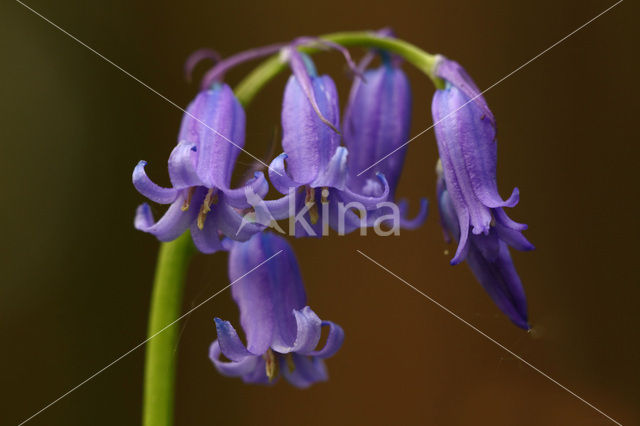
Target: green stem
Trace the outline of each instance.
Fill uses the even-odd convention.
[[[178,336],[178,327],[173,325],[163,330],[166,326],[174,321],[179,317],[182,303],[184,284],[186,280],[186,274],[191,256],[195,252],[189,232],[185,232],[180,238],[168,243],[163,243],[160,248],[151,302],[148,335],[150,339],[147,343],[146,350],[143,416],[143,426],[172,426],[174,418],[174,392],[176,360],[176,351]]]
[[[444,88],[444,82],[434,74],[437,57],[405,41],[399,39],[379,36],[372,32],[342,32],[323,35],[318,37],[346,47],[356,46],[370,48],[380,48],[397,54],[426,74],[433,82],[436,88]],[[282,61],[278,55],[274,55],[255,68],[252,72],[239,83],[235,91],[236,96],[245,107],[265,85],[279,73],[285,69],[287,64]],[[321,46],[306,46],[299,49],[304,52],[310,54],[323,50]]]

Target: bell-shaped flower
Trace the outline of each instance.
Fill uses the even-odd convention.
[[[459,224],[460,236],[457,251],[451,263],[455,264],[464,260],[470,230],[473,235],[489,235],[492,222],[499,222],[507,228],[519,233],[522,225],[515,225],[503,211],[503,207],[513,207],[518,203],[519,193],[516,187],[507,201],[502,199],[497,189],[496,172],[497,146],[495,120],[480,91],[462,67],[453,61],[440,56],[436,71],[436,75],[445,80],[446,88],[436,91],[432,104],[432,111],[438,148],[447,189]]]
[[[389,200],[394,200],[396,188],[401,175],[407,150],[406,144],[409,139],[412,100],[410,83],[398,63],[387,55],[383,55],[383,66],[366,71],[363,78],[354,80],[343,119],[344,142],[349,151],[348,164],[350,184],[355,187],[366,188],[376,183],[375,175],[379,173],[384,175],[389,185]],[[415,229],[423,223],[427,215],[427,200],[423,198],[420,204],[420,211],[414,219],[406,219],[408,205],[405,199],[398,203],[401,212],[400,226],[410,229]],[[381,208],[367,213],[370,221],[385,213],[385,209]]]
[[[247,383],[271,383],[281,375],[293,385],[302,388],[328,379],[326,367],[323,360],[335,354],[343,343],[344,335],[341,327],[329,321],[322,321],[307,305],[305,291],[297,262],[292,248],[285,239],[269,232],[264,232],[253,236],[248,242],[234,242],[230,248],[229,261],[229,277],[232,283],[231,293],[240,310],[240,322],[246,336],[246,346],[242,341],[233,326],[227,321],[215,318],[218,338],[210,346],[210,358],[218,371],[223,375],[242,378]],[[318,350],[322,327],[329,327],[325,345]],[[221,359],[222,354],[229,360]]]
[[[354,203],[363,210],[375,209],[378,204],[387,200],[389,193],[389,186],[383,174],[377,174],[375,181],[370,180],[367,187],[351,180],[347,166],[348,149],[340,146],[338,97],[334,81],[328,76],[317,76],[310,60],[291,48],[289,62],[294,73],[289,79],[285,89],[282,111],[283,147],[284,153],[275,158],[269,167],[269,177],[274,187],[286,196],[279,200],[266,202],[275,219],[291,217],[290,205],[302,206],[307,212],[296,209],[296,213],[303,213],[309,217],[314,229],[303,229],[295,235],[317,235],[318,219],[328,211],[329,217],[322,220],[333,228],[348,232],[360,226],[360,219],[351,209],[343,216],[347,226],[337,223],[339,203],[344,206]],[[317,208],[323,202],[328,204],[328,210]]]
[[[265,228],[257,224],[251,224],[240,229],[242,221],[241,210],[249,207],[245,194],[246,188],[263,197],[268,192],[268,184],[263,174],[258,172],[244,187],[232,189],[230,183],[236,159],[244,144],[245,130],[245,112],[229,87],[223,84],[219,84],[209,90],[200,92],[188,107],[182,121],[177,144],[169,157],[168,168],[172,188],[160,187],[149,179],[145,171],[146,162],[140,161],[133,171],[133,184],[140,193],[152,201],[161,204],[171,204],[159,221],[154,221],[150,206],[145,203],[138,207],[134,224],[137,229],[153,234],[161,241],[171,241],[190,228],[194,243],[201,252],[211,253],[221,249],[220,234],[242,241]]]
[[[495,220],[487,233],[471,234],[465,247],[464,257],[476,278],[494,302],[511,320],[516,325],[524,329],[529,330],[526,298],[521,281],[516,271],[510,255],[508,245],[520,250],[530,250],[534,248],[521,233],[527,226],[511,221],[501,209],[496,209],[494,213]],[[441,223],[447,242],[453,238],[460,242],[461,232],[458,214],[451,196],[442,174],[442,168],[439,161],[438,166],[438,181],[437,185],[438,203]]]

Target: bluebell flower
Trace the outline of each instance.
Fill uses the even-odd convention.
[[[334,229],[347,233],[361,226],[361,218],[351,210],[344,212],[344,223],[338,223],[338,206],[357,202],[364,210],[375,209],[378,204],[387,200],[389,193],[389,186],[384,175],[378,173],[375,180],[368,180],[366,187],[350,179],[347,164],[348,149],[340,145],[338,96],[334,82],[328,75],[318,76],[310,60],[292,48],[289,53],[293,74],[289,79],[285,89],[282,111],[283,146],[284,152],[272,161],[269,172],[271,184],[286,197],[266,203],[275,220],[291,217],[290,205],[296,205],[295,213],[309,219],[304,229],[296,225],[296,236],[321,235],[320,227],[326,223]]]
[[[432,111],[437,142],[443,171],[443,177],[453,210],[456,215],[459,229],[458,248],[450,263],[455,264],[463,261],[468,250],[469,234],[488,236],[495,229],[501,239],[510,245],[531,250],[531,245],[520,233],[527,226],[513,222],[504,211],[503,207],[513,207],[518,203],[519,193],[516,187],[507,201],[502,199],[497,189],[496,172],[497,147],[495,119],[480,91],[464,69],[456,62],[440,57],[435,73],[446,82],[446,88],[436,91],[432,104]]]
[[[196,247],[204,253],[211,253],[222,249],[220,235],[242,241],[265,228],[257,224],[250,224],[241,228],[242,220],[241,210],[249,207],[245,194],[247,189],[264,197],[268,190],[268,183],[261,172],[255,174],[253,178],[242,187],[230,189],[231,176],[236,159],[244,143],[245,129],[245,113],[229,87],[223,84],[217,84],[212,89],[200,92],[188,107],[183,119],[176,146],[169,157],[168,168],[172,188],[161,187],[150,180],[145,171],[146,162],[140,161],[133,171],[133,184],[138,191],[153,202],[171,205],[159,221],[154,221],[150,206],[145,203],[138,207],[134,223],[137,229],[153,234],[161,241],[172,241],[189,228]]]
[[[513,222],[500,210],[496,215],[501,220],[496,220],[487,233],[471,234],[465,249],[465,259],[477,279],[494,302],[511,320],[515,324],[525,330],[529,329],[526,299],[522,284],[513,264],[506,241],[519,250],[528,250],[533,248],[520,232],[527,226]],[[442,175],[442,169],[439,162],[438,169],[438,201],[441,223],[447,240],[453,239],[460,241],[461,230],[459,225],[458,218],[453,202]]]
[[[371,188],[377,174],[385,176],[389,186],[389,200],[395,200],[395,192],[401,175],[408,146],[411,118],[412,97],[410,84],[407,77],[400,67],[398,61],[386,54],[382,54],[384,64],[377,68],[366,71],[363,78],[354,80],[343,120],[344,140],[349,152],[347,163],[351,185],[362,188]],[[414,219],[407,219],[408,202],[401,200],[398,204],[401,213],[399,226],[409,229],[415,229],[423,223],[427,215],[427,200],[423,198],[420,204],[420,211]],[[368,212],[368,220],[372,221],[387,213],[385,207]],[[393,154],[376,163],[391,152]]]
[[[232,295],[240,310],[240,322],[245,333],[247,344],[243,343],[234,328],[229,322],[216,318],[215,322],[218,338],[210,346],[210,358],[218,371],[223,375],[242,378],[247,383],[271,383],[281,376],[296,387],[303,388],[328,379],[326,367],[323,360],[335,354],[342,345],[344,334],[341,327],[329,321],[322,321],[307,304],[305,291],[296,259],[292,248],[285,239],[268,231],[254,236],[247,243],[234,242],[230,248],[229,261],[229,278],[233,284],[231,288]],[[320,340],[322,327],[328,327],[329,331],[324,347],[317,349]],[[265,264],[252,271],[252,270],[261,263]],[[221,355],[225,356],[229,361],[222,360]]]

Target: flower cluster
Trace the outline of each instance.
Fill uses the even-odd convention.
[[[265,230],[269,227],[281,230],[276,221],[290,218],[290,234],[300,237],[325,235],[329,227],[341,234],[384,225],[396,234],[400,228],[416,229],[427,219],[427,199],[421,199],[418,215],[409,219],[407,201],[394,202],[409,142],[412,102],[410,82],[401,67],[401,58],[383,50],[370,51],[357,67],[344,47],[320,40],[301,38],[288,45],[272,45],[239,53],[215,65],[204,76],[201,91],[186,109],[176,145],[169,157],[168,166],[171,188],[156,185],[146,174],[143,160],[133,170],[133,184],[140,193],[155,203],[170,205],[162,217],[155,221],[149,204],[142,204],[135,215],[135,228],[169,242],[189,230],[195,246],[203,253],[228,251],[232,295],[239,308],[246,345],[229,322],[215,318],[218,339],[210,346],[210,359],[221,374],[240,378],[247,383],[273,383],[280,375],[296,387],[305,387],[328,378],[324,360],[337,352],[345,336],[340,326],[320,319],[309,306],[294,252],[285,239]],[[435,93],[432,109],[439,152],[437,194],[440,216],[446,239],[455,238],[459,243],[451,264],[466,260],[480,283],[502,311],[519,327],[528,328],[527,306],[522,285],[511,260],[508,246],[524,251],[534,247],[521,235],[526,226],[512,221],[503,209],[518,204],[517,188],[506,201],[498,195],[496,179],[496,122],[479,89],[459,64],[439,56],[433,73],[446,83]],[[259,170],[235,188],[230,184],[235,163],[245,141],[245,111],[229,86],[222,81],[225,73],[241,62],[278,52],[292,71],[284,90],[281,115],[283,152],[270,162],[267,179]],[[355,76],[342,117],[336,85],[329,75],[319,75],[311,59],[297,49],[305,43],[319,43],[342,52]],[[187,63],[187,76],[201,59],[219,60],[214,51],[200,50]],[[318,349],[322,326],[330,329],[324,348]],[[265,199],[271,185],[281,195],[277,199]],[[378,67],[368,68],[374,54],[381,58]]]

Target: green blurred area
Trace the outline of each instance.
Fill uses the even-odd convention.
[[[609,424],[603,417],[357,254],[360,249],[625,425],[640,423],[638,317],[637,148],[637,5],[628,0],[485,94],[499,125],[499,184],[504,195],[518,185],[522,200],[511,216],[530,225],[526,234],[538,250],[513,255],[527,292],[534,331],[528,334],[516,328],[495,308],[465,266],[450,267],[437,221],[434,168],[437,156],[432,130],[411,143],[399,195],[409,198],[416,211],[420,196],[431,198],[431,215],[423,229],[392,238],[354,236],[294,241],[312,307],[321,317],[340,323],[347,333],[343,349],[328,362],[331,381],[301,392],[281,383],[271,388],[253,387],[219,376],[207,359],[208,346],[215,337],[214,316],[237,321],[237,312],[228,293],[218,296],[181,323],[176,424],[344,425],[437,424],[538,425]],[[168,183],[166,164],[183,113],[16,2],[0,4],[1,166],[3,227],[0,296],[0,424],[17,424],[143,340],[158,242],[132,228],[133,211],[142,200],[129,181],[137,160],[147,160],[149,173],[157,182]],[[398,36],[463,64],[481,88],[486,88],[611,5],[609,1],[455,1],[193,2],[50,2],[32,0],[27,4],[181,106],[187,104],[198,88],[185,82],[181,68],[190,51],[212,46],[226,56],[253,46],[334,31],[394,27]],[[140,418],[143,350],[138,350],[35,418],[32,425],[136,425]],[[269,151],[278,123],[285,74],[270,84],[248,109],[247,149],[259,157]],[[197,257],[190,271],[184,311],[228,284],[225,254]],[[416,70],[408,69],[414,90],[413,135],[430,126],[431,83]],[[344,102],[351,81],[339,54],[322,54],[316,60],[320,73],[332,73]],[[234,84],[251,68],[245,65],[228,76]],[[241,155],[237,172],[251,165],[251,157]]]

